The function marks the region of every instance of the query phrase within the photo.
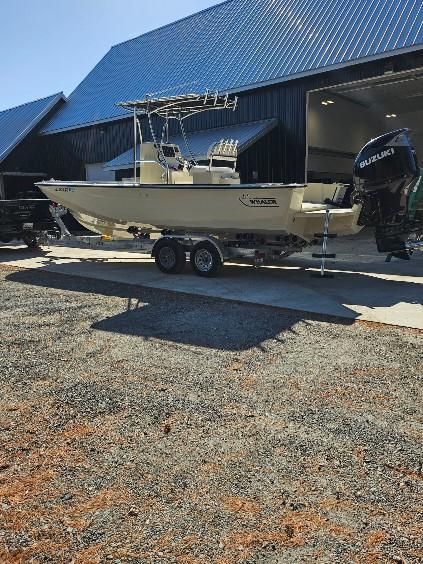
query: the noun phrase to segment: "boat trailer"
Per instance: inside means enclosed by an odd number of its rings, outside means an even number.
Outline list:
[[[45,233],[44,239],[40,240],[40,245],[60,245],[64,243],[72,244],[85,245],[90,248],[134,251],[147,254],[154,258],[157,266],[162,272],[169,274],[178,274],[182,272],[186,265],[188,255],[194,272],[201,277],[211,277],[216,275],[226,261],[241,262],[248,262],[256,267],[281,262],[292,254],[300,252],[310,243],[294,235],[282,235],[267,239],[262,236],[250,233],[238,234],[233,237],[219,237],[202,232],[192,232],[165,230],[155,233],[145,233],[136,228],[129,228],[128,231],[133,235],[133,239],[114,240],[104,235],[74,235],[70,233],[62,219],[68,211],[65,207],[51,203],[50,212],[60,230],[60,236],[52,237]],[[316,239],[311,243],[318,244],[320,240]]]
[[[383,135],[367,143],[357,156],[354,167],[354,191],[352,195],[352,204],[360,205],[360,214],[357,220],[358,227],[373,227],[378,251],[385,254],[388,262],[395,258],[409,260],[414,251],[423,250],[423,169],[419,168],[415,152],[410,142],[408,129],[401,129]],[[292,234],[224,233],[217,235],[212,233],[180,231],[167,229],[150,233],[139,227],[129,227],[127,231],[134,239],[112,241],[108,236],[72,236],[61,218],[68,212],[65,207],[51,203],[50,212],[60,229],[60,234],[57,239],[46,234],[45,241],[70,241],[117,249],[129,249],[150,254],[155,260],[157,266],[163,273],[174,274],[181,273],[186,265],[188,254],[193,269],[199,276],[208,277],[216,275],[225,261],[251,261],[256,266],[280,262],[293,253],[301,252],[305,247],[322,243],[322,252],[313,255],[321,260],[321,276],[325,277],[325,261],[335,257],[327,252],[328,240],[337,236],[330,232],[331,216],[337,212],[329,202],[325,202],[328,206],[323,218],[322,233],[314,233],[314,239],[306,240]]]
[[[167,274],[179,274],[184,271],[188,255],[193,270],[199,277],[211,277],[216,276],[225,262],[247,263],[257,267],[281,263],[290,255],[301,252],[306,246],[322,244],[322,253],[313,253],[313,257],[320,260],[319,271],[311,275],[320,278],[332,278],[326,272],[327,260],[337,258],[334,254],[328,252],[328,241],[337,237],[337,233],[330,233],[331,209],[327,209],[322,233],[315,233],[315,239],[309,242],[293,235],[279,236],[269,241],[260,236],[250,233],[238,234],[233,239],[218,237],[211,234],[165,230],[157,233],[146,233],[134,228],[127,230],[133,235],[133,239],[114,240],[104,235],[74,235],[69,232],[62,218],[68,211],[65,207],[51,203],[50,212],[60,231],[59,235],[52,236],[47,233],[40,239],[40,245],[78,244],[91,248],[106,250],[124,250],[146,254],[153,258],[159,270]],[[414,251],[423,251],[423,237],[417,234],[423,232],[423,221],[414,221],[412,226],[407,225],[406,229],[414,227],[415,235],[402,244],[401,250],[389,251],[386,258],[387,263],[394,257],[409,260]],[[384,236],[389,232],[384,231]]]

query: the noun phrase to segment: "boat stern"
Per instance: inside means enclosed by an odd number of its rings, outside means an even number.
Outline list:
[[[303,204],[301,211],[295,214],[291,230],[296,235],[301,237],[307,241],[314,239],[317,233],[323,233],[328,205],[307,204]],[[329,232],[341,236],[353,235],[360,232],[363,228],[358,222],[361,210],[361,205],[354,204],[351,208],[330,208],[330,217]]]

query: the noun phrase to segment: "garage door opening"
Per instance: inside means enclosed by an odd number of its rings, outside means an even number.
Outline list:
[[[423,70],[393,74],[351,84],[342,85],[308,93],[308,108],[307,127],[308,143],[306,165],[307,181],[340,182],[351,183],[353,166],[356,155],[369,140],[390,131],[404,127],[410,128],[412,141],[420,161],[423,161]]]

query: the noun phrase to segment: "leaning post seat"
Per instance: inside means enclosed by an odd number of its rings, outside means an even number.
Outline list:
[[[222,139],[219,142],[212,144],[208,150],[207,157],[209,161],[209,166],[213,167],[215,160],[220,161],[224,160],[227,164],[232,163],[233,170],[235,169],[238,155],[238,146],[239,142],[232,140],[226,140]]]
[[[207,152],[207,157],[208,165],[201,166],[197,165],[192,167],[190,172],[193,177],[193,184],[208,184],[231,185],[240,183],[240,175],[235,171],[238,153],[238,141],[222,139],[218,142],[211,145]]]

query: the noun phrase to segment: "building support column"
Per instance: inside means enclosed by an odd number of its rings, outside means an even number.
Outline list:
[[[4,178],[4,177],[2,173],[0,173],[0,200],[4,200],[5,198]]]

